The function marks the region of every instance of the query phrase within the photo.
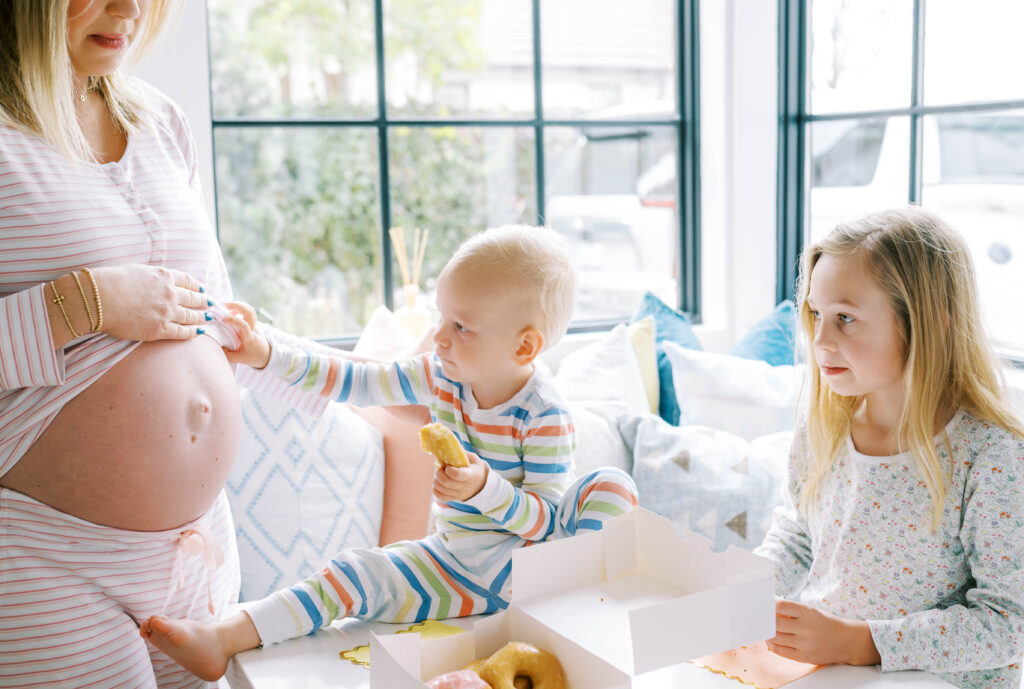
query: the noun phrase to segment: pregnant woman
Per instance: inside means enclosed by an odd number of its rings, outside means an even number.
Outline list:
[[[235,375],[221,351],[233,336],[217,319],[217,301],[231,297],[223,260],[200,198],[195,151],[184,117],[166,97],[139,81],[119,79],[118,68],[150,43],[167,18],[170,0],[0,0],[0,205],[0,687],[206,687],[140,638],[136,621],[157,613],[209,621],[238,596],[238,569],[232,521],[222,489],[239,445],[240,414]]]

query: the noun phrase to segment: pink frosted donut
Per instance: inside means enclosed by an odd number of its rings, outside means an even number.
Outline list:
[[[491,689],[491,685],[486,682],[474,671],[465,669],[456,671],[449,672],[433,678],[429,680],[425,685],[431,689]]]

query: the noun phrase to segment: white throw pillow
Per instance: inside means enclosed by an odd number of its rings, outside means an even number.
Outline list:
[[[621,414],[634,415],[648,413],[650,409],[641,371],[630,336],[625,325],[620,324],[599,339],[569,353],[560,361],[554,381],[557,388],[564,398],[600,415],[613,423]]]
[[[632,457],[618,430],[619,417],[649,413],[650,408],[641,370],[630,334],[625,325],[619,325],[599,339],[567,354],[560,361],[554,383],[567,403],[577,431],[578,446],[574,456],[577,476],[582,476],[596,468],[610,466],[629,472],[632,466]]]
[[[772,366],[763,361],[746,359],[730,355],[687,349],[667,340],[663,347],[672,369],[672,378],[680,409],[680,425],[701,425],[727,432],[748,440],[764,435],[794,428],[797,402],[803,379],[804,365],[790,365]]]
[[[576,429],[578,444],[574,456],[576,477],[581,477],[593,470],[603,467],[615,467],[629,474],[632,469],[632,454],[624,442],[616,424],[609,421],[604,417],[574,402],[569,402],[568,407]]]
[[[379,538],[384,491],[384,455],[380,432],[341,403],[329,403],[321,418],[313,418],[268,395],[241,390],[243,426],[239,452],[226,486],[235,521],[242,577],[241,600],[260,599],[275,590],[293,584],[323,566],[330,557],[344,548],[376,546]]]

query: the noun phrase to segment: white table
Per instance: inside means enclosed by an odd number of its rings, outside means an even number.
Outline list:
[[[340,659],[339,652],[369,643],[370,632],[391,633],[411,626],[366,622],[350,619],[339,622],[312,635],[262,649],[256,649],[239,654],[230,665],[227,677],[233,689],[370,689],[370,669]],[[951,685],[923,672],[899,672],[882,674],[877,667],[830,666],[814,672],[806,677],[787,685],[787,689],[951,689]],[[639,677],[636,684],[638,689],[741,689],[743,685],[690,664],[686,663]],[[476,618],[444,619],[447,624],[470,629]]]

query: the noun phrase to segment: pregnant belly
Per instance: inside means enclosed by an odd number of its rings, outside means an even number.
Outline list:
[[[218,344],[205,336],[189,340],[144,343],[63,408],[44,433],[3,479],[3,484],[67,513],[95,523],[132,530],[153,531],[175,528],[205,513],[225,483],[238,448],[240,425],[240,405],[234,374]]]

